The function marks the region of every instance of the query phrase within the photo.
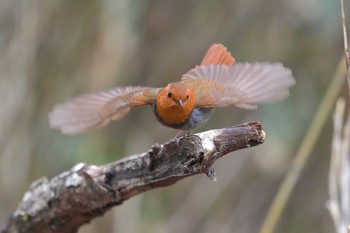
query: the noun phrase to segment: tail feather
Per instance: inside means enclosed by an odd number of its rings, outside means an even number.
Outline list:
[[[232,57],[230,52],[228,52],[226,47],[225,47],[221,44],[213,44],[208,50],[201,63],[201,65],[214,65],[218,64],[225,65],[229,66],[234,64],[235,63],[235,59]]]

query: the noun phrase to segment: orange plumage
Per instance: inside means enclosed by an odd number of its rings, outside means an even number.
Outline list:
[[[160,121],[166,125],[179,125],[184,123],[190,116],[194,107],[195,103],[195,95],[193,91],[186,87],[186,85],[180,82],[175,82],[177,83],[172,83],[168,85],[161,91],[157,94],[156,98],[156,102],[154,105],[156,115]]]
[[[283,99],[289,95],[289,88],[296,83],[290,70],[279,63],[249,63],[235,64],[235,60],[222,44],[213,44],[208,50],[200,65],[183,75],[181,81],[168,84],[165,88],[137,87],[129,87],[119,88],[97,93],[82,95],[62,104],[56,105],[49,115],[51,127],[59,129],[65,134],[78,134],[92,128],[99,128],[114,120],[118,120],[124,117],[134,106],[151,105],[154,113],[158,120],[165,126],[183,130],[191,130],[204,123],[209,119],[214,108],[234,105],[242,108],[253,109],[258,104],[270,103]]]

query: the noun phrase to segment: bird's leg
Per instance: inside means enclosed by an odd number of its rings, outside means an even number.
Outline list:
[[[180,139],[182,134],[183,134],[183,131],[181,130],[174,136],[176,137],[172,138],[172,140],[176,141],[177,145],[179,146]]]
[[[184,137],[185,137],[189,136],[192,132],[193,130],[192,129],[186,132]]]
[[[185,137],[189,136],[192,132],[192,130],[190,130],[184,133],[184,132],[185,131],[181,130],[174,136],[176,137],[171,138],[172,141],[176,141],[176,142],[178,146],[180,141],[182,134],[184,138]]]
[[[176,135],[174,138],[180,138],[180,137],[183,133],[183,131],[181,129]]]
[[[181,129],[175,136],[170,139],[170,141],[176,141],[177,145],[179,145],[180,140],[181,136],[183,133],[183,132]]]

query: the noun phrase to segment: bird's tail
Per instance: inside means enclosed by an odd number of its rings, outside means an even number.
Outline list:
[[[230,66],[234,64],[235,63],[235,59],[234,59],[229,51],[227,51],[227,48],[221,44],[213,44],[208,50],[203,59],[201,63],[202,66],[209,65],[225,65]]]

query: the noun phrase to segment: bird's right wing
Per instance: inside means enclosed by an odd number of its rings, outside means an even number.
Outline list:
[[[72,135],[79,134],[93,128],[100,128],[106,125],[112,120],[118,120],[124,117],[130,110],[133,107],[144,105],[151,105],[160,89],[137,86],[136,87],[130,86],[131,87],[117,88],[101,92],[82,95],[72,99],[62,104],[56,105],[51,113],[49,113],[49,121],[51,128],[60,129],[62,133]]]
[[[242,63],[230,66],[224,65],[212,65],[198,66],[183,75],[182,82],[195,92],[196,98],[196,106],[205,108],[216,107],[223,107],[233,105],[243,108],[251,109],[256,108],[257,104],[264,104],[274,102],[283,99],[289,95],[289,88],[295,84],[295,82],[290,69],[286,68],[281,63]]]

